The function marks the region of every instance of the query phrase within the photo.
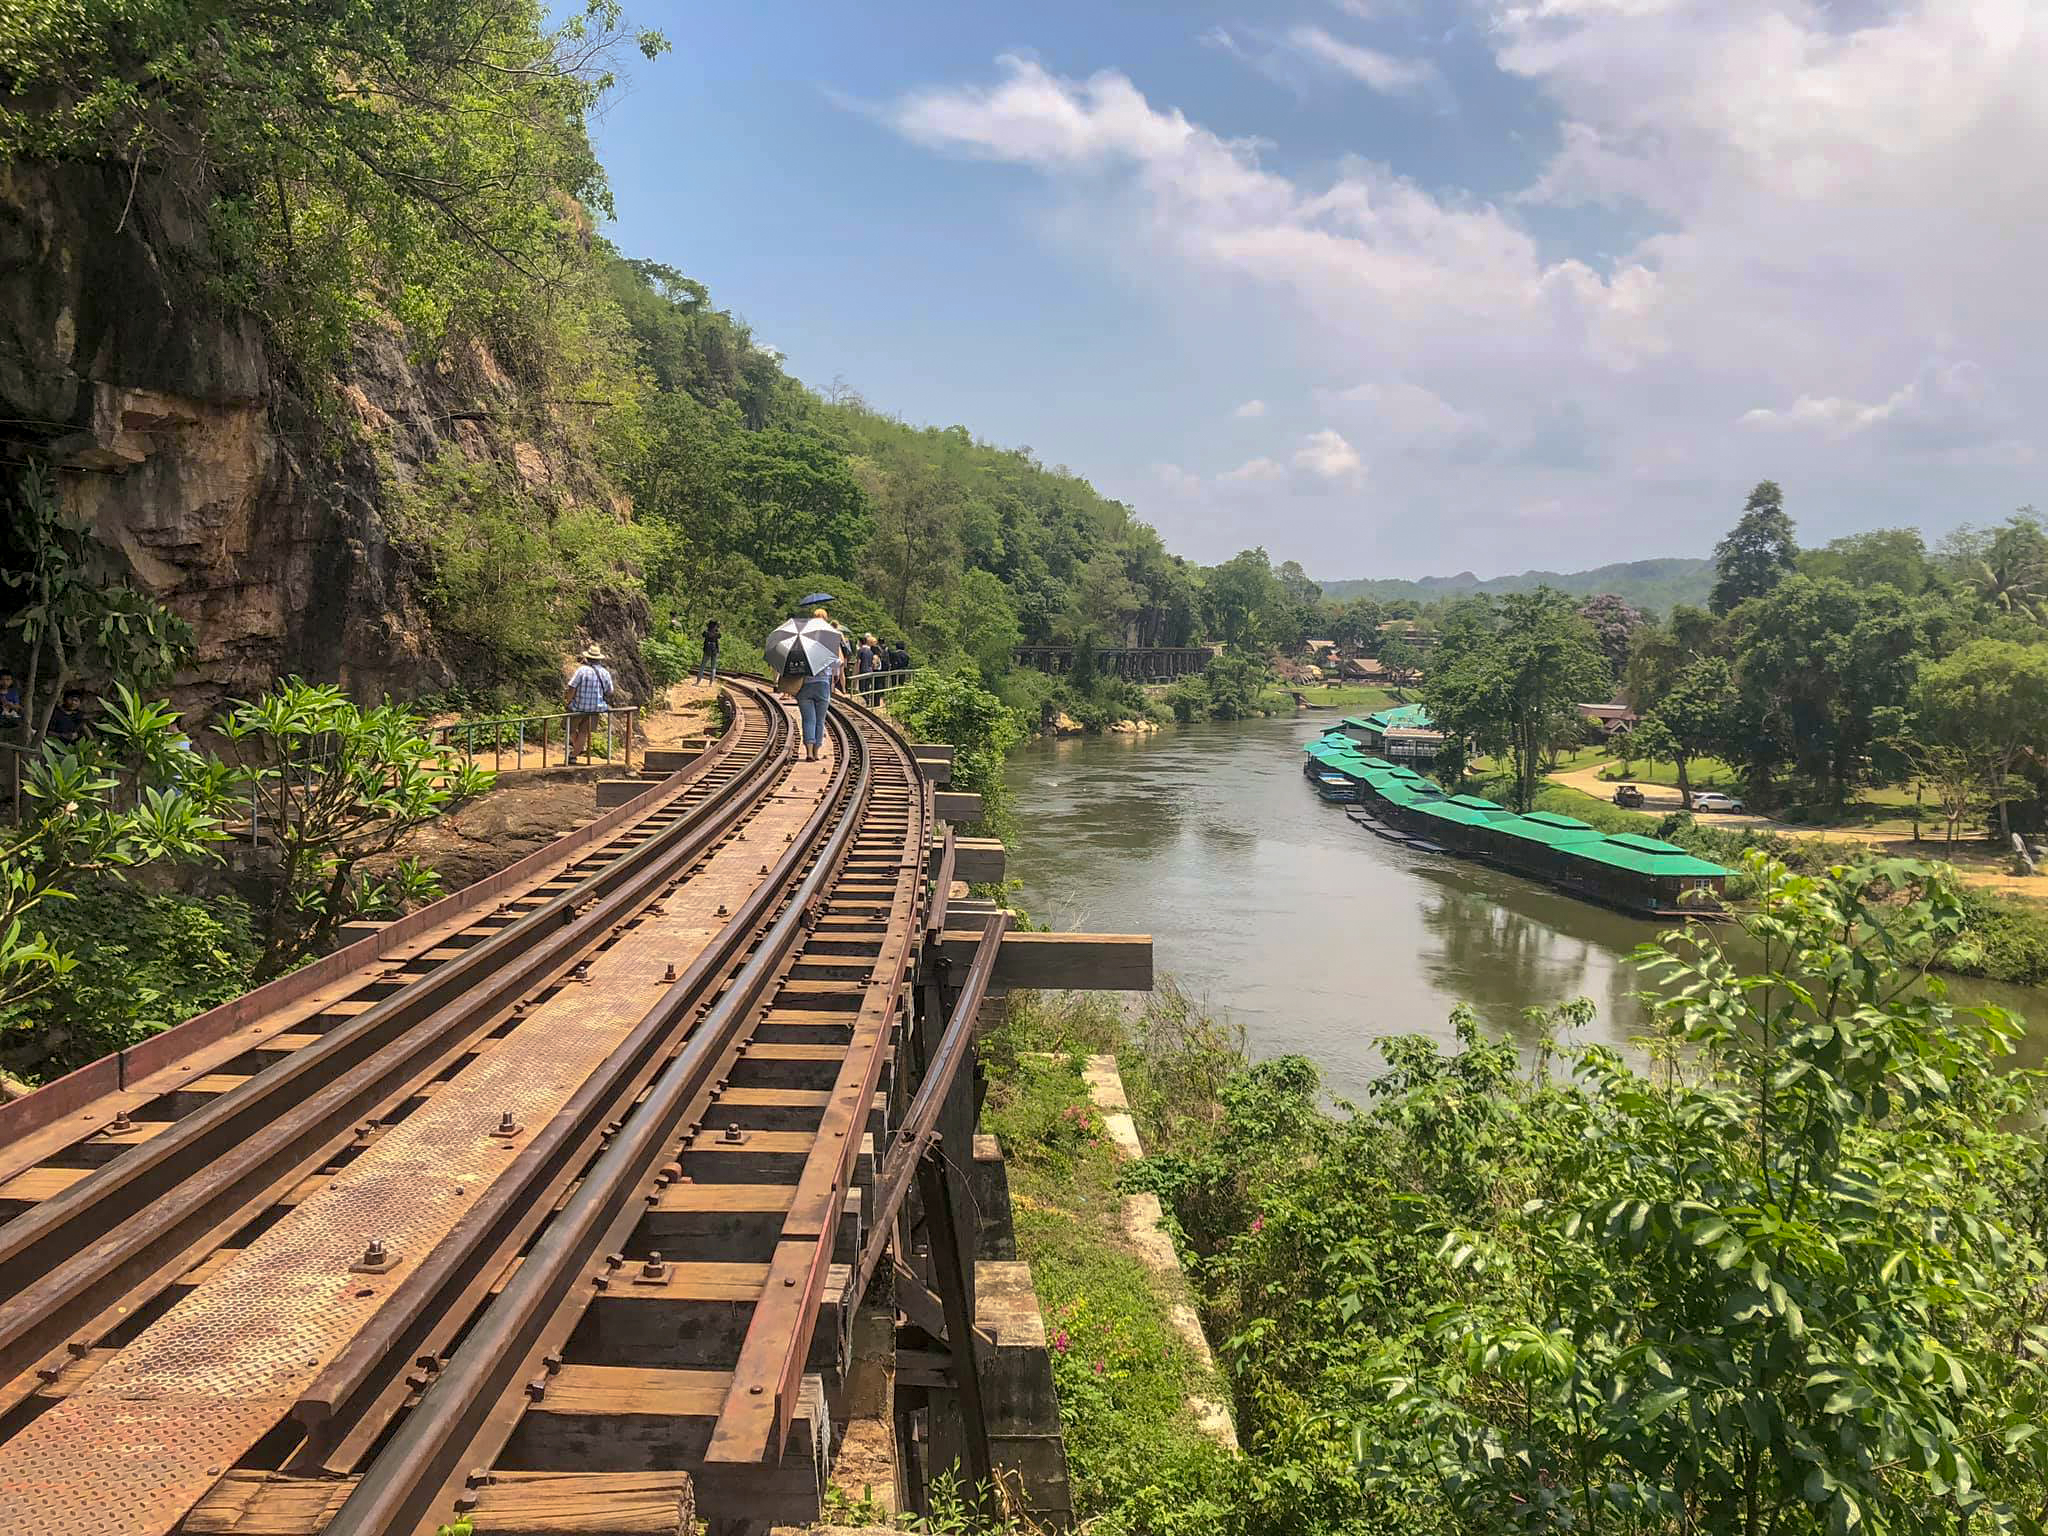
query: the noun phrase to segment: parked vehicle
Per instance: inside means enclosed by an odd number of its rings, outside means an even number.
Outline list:
[[[1645,798],[1639,787],[1633,784],[1622,784],[1613,792],[1612,801],[1617,806],[1627,808],[1640,808],[1645,804]]]
[[[1692,798],[1692,809],[1697,812],[1742,813],[1745,809],[1744,801],[1717,791],[1695,792]]]

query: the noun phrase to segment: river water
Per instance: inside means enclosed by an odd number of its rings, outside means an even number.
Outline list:
[[[1321,1064],[1332,1093],[1355,1098],[1382,1066],[1372,1041],[1387,1034],[1423,1033],[1450,1040],[1449,1012],[1462,1000],[1490,1027],[1533,1043],[1539,1032],[1523,1011],[1585,996],[1597,1006],[1596,1021],[1579,1038],[1626,1046],[1647,1021],[1630,952],[1660,926],[1567,897],[1541,885],[1470,861],[1415,853],[1366,833],[1314,794],[1301,772],[1300,744],[1328,727],[1334,716],[1317,712],[1286,718],[1170,727],[1156,734],[1033,741],[1015,752],[1007,772],[1022,832],[1008,862],[1029,913],[1054,929],[1152,933],[1158,974],[1243,1026],[1255,1055],[1301,1052]],[[2048,1025],[2048,992],[1957,982],[1955,995],[1996,1000]],[[2026,1054],[2038,1062],[2043,1042],[2038,1031]]]

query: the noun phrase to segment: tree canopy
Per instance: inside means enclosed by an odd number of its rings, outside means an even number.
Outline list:
[[[1604,696],[1611,677],[1591,628],[1570,599],[1547,588],[1534,593],[1468,600],[1444,627],[1437,656],[1425,677],[1421,696],[1435,727],[1511,764],[1515,808],[1527,810],[1533,802],[1541,760],[1548,745],[1577,718],[1577,704]]]
[[[1716,578],[1709,606],[1718,614],[1726,614],[1743,602],[1769,593],[1795,566],[1798,553],[1792,521],[1783,509],[1783,495],[1776,482],[1761,481],[1750,493],[1743,513],[1733,529],[1717,544],[1714,555]]]

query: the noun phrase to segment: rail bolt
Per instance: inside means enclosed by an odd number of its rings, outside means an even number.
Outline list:
[[[371,1238],[358,1260],[349,1266],[349,1273],[384,1273],[397,1265],[399,1255],[381,1238]]]
[[[572,978],[575,982],[587,984],[590,982],[590,961],[582,960],[577,962],[572,971]]]
[[[671,961],[666,966],[662,980],[671,984],[678,979],[678,973],[675,964]]]
[[[510,1137],[518,1135],[523,1127],[516,1121],[513,1111],[507,1109],[500,1112],[501,1116],[493,1135],[500,1137]]]
[[[659,1252],[651,1252],[643,1264],[640,1272],[639,1279],[650,1282],[659,1282],[666,1278],[668,1267]]]
[[[108,1135],[121,1135],[130,1132],[133,1128],[134,1123],[125,1108],[117,1111],[111,1122],[105,1128]]]
[[[729,915],[727,906],[722,904],[718,907],[716,915],[723,917]]]
[[[721,1138],[724,1143],[735,1145],[743,1143],[745,1139],[745,1135],[737,1121],[728,1124]]]
[[[764,863],[759,868],[759,872],[761,875],[765,875],[769,873],[769,866]]]

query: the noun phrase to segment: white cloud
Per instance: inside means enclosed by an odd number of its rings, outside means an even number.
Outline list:
[[[990,82],[922,90],[881,109],[900,133],[932,149],[1034,168],[1054,190],[1047,234],[1123,277],[1207,370],[1292,370],[1373,477],[1383,551],[1405,540],[1432,569],[1706,551],[1757,478],[1778,478],[1809,538],[1883,521],[1982,520],[2043,492],[2026,477],[2024,427],[2048,413],[2038,317],[2048,312],[2048,223],[2027,213],[2048,203],[2048,33],[2037,0],[1893,0],[1847,7],[1818,0],[1467,0],[1498,66],[1551,115],[1527,137],[1556,146],[1540,170],[1492,199],[1416,180],[1411,162],[1307,161],[1292,147],[1216,131],[1111,70],[1076,79],[1006,58]],[[1305,551],[1337,527],[1336,486],[1297,466],[1268,544]],[[1273,36],[1238,28],[1232,44],[1337,69],[1353,44],[1306,24]],[[1517,543],[1512,508],[1561,508],[1544,548]],[[1375,90],[1418,88],[1377,54]],[[1271,482],[1285,466],[1268,458],[1228,473]],[[1163,435],[1186,418],[1162,409]]]
[[[1297,466],[1323,480],[1338,482],[1356,482],[1364,476],[1364,465],[1358,453],[1342,435],[1333,429],[1325,428],[1308,435],[1293,458]]]
[[[1161,462],[1153,466],[1153,473],[1160,486],[1169,494],[1183,498],[1192,497],[1200,493],[1203,483],[1200,475],[1171,462]]]
[[[1232,413],[1238,419],[1250,419],[1264,417],[1267,413],[1268,407],[1262,399],[1251,399],[1242,403]]]
[[[1033,61],[1008,57],[996,85],[916,92],[889,109],[889,120],[915,142],[1033,166],[1055,176],[1078,175],[1127,211],[1116,238],[1142,240],[1194,270],[1241,277],[1295,299],[1298,319],[1332,342],[1369,344],[1380,351],[1459,344],[1490,353],[1545,337],[1560,345],[1586,336],[1605,364],[1626,368],[1639,352],[1658,350],[1655,273],[1631,263],[1605,278],[1577,260],[1545,263],[1533,238],[1492,205],[1441,200],[1381,164],[1351,161],[1320,187],[1303,186],[1262,166],[1256,141],[1219,137],[1174,111],[1157,109],[1121,74],[1101,73],[1081,82],[1054,76]]]
[[[1219,482],[1237,486],[1274,483],[1287,479],[1287,471],[1282,465],[1269,457],[1257,457],[1217,476]]]
[[[1290,28],[1285,37],[1289,46],[1380,93],[1397,95],[1415,92],[1441,82],[1437,69],[1428,60],[1399,57],[1340,40],[1318,26],[1303,24]]]

